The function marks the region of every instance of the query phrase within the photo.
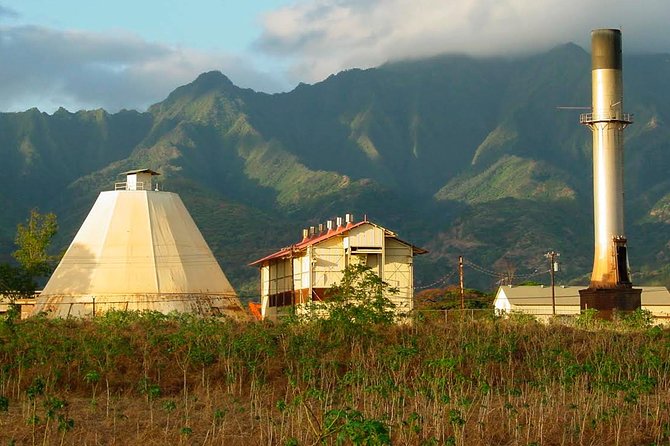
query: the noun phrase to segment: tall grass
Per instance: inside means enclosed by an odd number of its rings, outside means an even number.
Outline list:
[[[372,325],[363,330],[337,329],[332,321],[296,322],[276,325],[246,324],[180,315],[112,312],[93,320],[8,320],[0,325],[0,437],[4,443],[29,444],[202,444],[232,445],[395,444],[403,445],[576,444],[603,445],[670,444],[670,331],[658,328],[572,327],[557,323],[545,325],[526,320],[482,319],[424,319],[408,326]]]

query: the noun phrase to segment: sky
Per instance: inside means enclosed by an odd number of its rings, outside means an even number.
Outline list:
[[[142,110],[163,99],[178,86],[191,82],[202,72],[220,70],[239,86],[269,93],[289,91],[300,82],[316,83],[344,69],[374,67],[390,61],[453,53],[482,57],[496,55],[515,57],[547,50],[570,41],[588,49],[591,28],[621,28],[625,53],[670,53],[670,3],[666,0],[245,0],[116,0],[109,2],[74,0],[0,0],[0,112],[19,111],[34,107],[49,113],[62,106],[69,110],[104,108],[112,113],[124,108]]]

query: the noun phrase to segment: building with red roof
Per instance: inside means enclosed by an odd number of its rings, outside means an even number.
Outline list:
[[[341,281],[345,268],[353,263],[366,265],[391,287],[397,289],[397,293],[388,296],[400,313],[410,311],[413,307],[413,256],[428,252],[398,238],[397,234],[365,219],[355,223],[352,214],[346,214],[345,218],[330,220],[324,225],[303,230],[302,239],[293,245],[285,247],[249,264],[260,269],[260,310],[262,319],[275,320],[289,313],[293,307],[299,312],[303,305],[313,301],[321,301],[327,298],[327,290]]]

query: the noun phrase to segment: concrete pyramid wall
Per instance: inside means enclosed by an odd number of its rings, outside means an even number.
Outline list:
[[[89,316],[112,309],[192,312],[203,315],[220,314],[244,319],[245,313],[235,292],[178,195],[170,192],[138,190],[121,190],[101,193],[69,248],[36,302],[34,313],[45,311],[54,317]]]

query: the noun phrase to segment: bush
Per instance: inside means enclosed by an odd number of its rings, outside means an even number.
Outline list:
[[[586,309],[581,311],[580,315],[575,319],[575,325],[580,328],[587,329],[592,329],[600,327],[606,322],[598,317],[598,310],[590,308],[592,309]]]
[[[363,265],[350,265],[344,271],[343,277],[339,284],[332,286],[327,293],[328,299],[323,302],[313,302],[308,305],[306,314],[307,318],[318,318],[341,324],[360,327],[372,324],[392,324],[398,316],[403,316],[397,314],[396,307],[387,296],[398,293],[397,288],[392,288],[368,267]]]
[[[616,321],[620,323],[623,327],[628,329],[637,330],[651,327],[653,323],[653,314],[648,310],[640,308],[631,312],[616,313]]]
[[[324,421],[324,430],[322,438],[326,438],[332,436],[336,437],[336,444],[344,444],[350,442],[355,445],[363,445],[367,446],[380,445],[390,445],[391,441],[388,428],[382,421],[371,419],[366,419],[359,411],[348,409],[334,409],[325,414]]]

